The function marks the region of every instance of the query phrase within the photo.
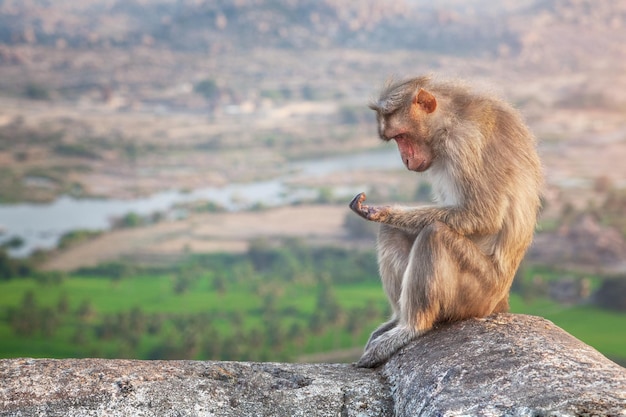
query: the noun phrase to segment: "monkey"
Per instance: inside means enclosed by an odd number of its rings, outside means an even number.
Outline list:
[[[516,271],[532,240],[540,208],[540,191],[543,181],[541,165],[536,149],[536,140],[516,110],[505,102],[488,94],[477,93],[459,81],[438,81],[428,75],[404,80],[388,82],[377,99],[368,106],[376,112],[378,135],[385,142],[395,141],[403,163],[408,170],[425,174],[431,183],[434,202],[430,205],[411,207],[366,205],[366,193],[359,193],[348,206],[363,219],[380,223],[377,244],[378,266],[383,288],[392,308],[392,318],[373,331],[358,362],[357,367],[376,367],[387,361],[399,349],[439,324],[508,311],[510,288]]]

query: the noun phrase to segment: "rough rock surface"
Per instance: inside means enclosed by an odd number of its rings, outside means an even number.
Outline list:
[[[481,416],[626,416],[626,369],[622,368],[544,319],[530,316],[502,314],[480,320],[470,320],[436,329],[404,348],[386,364],[377,370],[358,369],[346,364],[300,364],[82,359],[59,360],[41,359],[0,359],[0,416],[322,416],[456,416],[460,415]]]
[[[523,315],[501,314],[484,319],[474,319],[440,328],[423,336],[417,341],[403,349],[383,366],[382,372],[393,390],[394,404],[396,415],[448,416],[626,416],[626,369],[607,359],[601,354],[543,318]]]
[[[226,362],[113,360],[93,359],[50,360],[17,359],[0,361],[0,416],[129,416],[342,416],[370,416],[391,415],[392,405],[388,389],[378,374],[370,370],[360,370],[346,364],[293,364]]]

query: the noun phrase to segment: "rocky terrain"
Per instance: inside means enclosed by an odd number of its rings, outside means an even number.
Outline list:
[[[383,5],[377,1],[249,0],[226,1],[158,0],[30,1],[5,0],[0,5],[0,203],[48,202],[64,194],[79,197],[132,198],[168,189],[187,190],[286,176],[287,163],[335,155],[347,155],[381,147],[375,136],[373,119],[365,104],[389,76],[403,77],[425,72],[465,78],[480,89],[491,89],[519,107],[539,139],[547,179],[545,217],[558,218],[565,201],[582,208],[599,197],[591,188],[601,178],[617,188],[626,187],[626,83],[626,5],[622,3],[564,0],[489,3],[483,0],[430,2],[406,0]],[[368,186],[379,191],[381,200],[413,194],[418,182],[398,165],[398,171],[373,172],[362,169],[350,170],[349,175],[331,174],[293,178],[291,184],[311,187]]]

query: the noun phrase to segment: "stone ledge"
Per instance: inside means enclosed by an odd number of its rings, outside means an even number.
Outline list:
[[[458,416],[626,416],[626,370],[546,320],[533,316],[501,314],[484,319],[469,320],[442,327],[430,332],[403,349],[386,364],[377,370],[358,369],[348,364],[293,364],[230,362],[109,360],[101,359],[0,359],[0,416],[258,416]]]
[[[375,371],[358,369],[346,364],[294,364],[227,362],[112,360],[96,359],[75,359],[61,360],[39,359],[0,360],[0,416],[29,416],[34,415],[57,416],[245,416],[366,416],[391,415],[392,409],[390,393],[381,377]]]
[[[609,360],[597,351],[543,318],[527,315],[499,314],[483,319],[468,320],[441,328],[427,334],[401,351],[383,366],[382,372],[393,390],[395,412],[401,416],[420,415],[429,416],[440,415],[459,416],[626,416],[626,369]]]

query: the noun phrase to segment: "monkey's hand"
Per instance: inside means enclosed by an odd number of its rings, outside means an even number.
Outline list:
[[[386,206],[372,206],[364,205],[363,202],[365,201],[366,197],[365,193],[359,193],[349,204],[350,208],[357,214],[367,220],[381,222],[388,216],[390,211],[390,207]]]

